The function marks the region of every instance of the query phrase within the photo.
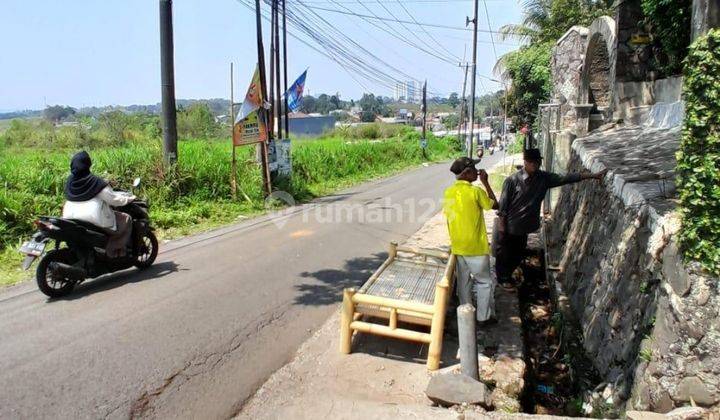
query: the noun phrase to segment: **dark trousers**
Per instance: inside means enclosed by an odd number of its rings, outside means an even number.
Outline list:
[[[511,276],[514,271],[520,264],[527,254],[526,248],[528,236],[527,234],[519,235],[504,234],[502,239],[497,231],[493,234],[493,244],[496,260],[495,268],[498,283],[507,283],[511,282]]]

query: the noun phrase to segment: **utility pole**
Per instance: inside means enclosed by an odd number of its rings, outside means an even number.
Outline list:
[[[464,78],[462,94],[462,99],[460,111],[460,115],[458,129],[458,141],[461,137],[461,129],[464,125],[465,116],[467,105],[466,94],[466,90],[468,67],[467,63],[461,66],[464,67]],[[467,136],[464,136],[466,144],[467,142]]]
[[[474,142],[474,134],[473,136],[475,113],[475,103],[476,81],[477,50],[478,16],[478,0],[474,0],[474,17],[472,20],[474,26],[473,31],[473,46],[472,67],[471,90],[471,94],[470,127],[470,146],[468,149],[468,156],[472,158]],[[466,18],[466,27],[470,20]]]
[[[284,111],[285,133],[285,138],[289,138],[289,116],[287,92],[288,90],[287,65],[287,40],[286,17],[286,0],[282,0],[283,29],[283,57],[284,87],[283,91],[284,93],[284,105],[283,109]]]
[[[177,162],[177,139],[176,116],[176,106],[174,80],[173,36],[172,7],[172,0],[159,0],[159,7],[160,40],[161,60],[161,78],[162,112],[163,150],[164,160],[166,164],[173,164]]]
[[[270,70],[269,93],[269,101],[271,105],[271,113],[270,134],[269,140],[273,140],[277,110],[275,100],[275,49],[276,47],[274,34],[276,23],[277,14],[276,13],[276,0],[271,0],[271,10],[270,47],[270,52],[269,56],[270,60]]]
[[[237,194],[237,167],[236,150],[236,146],[233,141],[232,147],[231,176],[231,186],[232,198],[236,200]],[[233,133],[234,129],[234,114],[235,116],[234,107],[234,66],[232,61],[230,64],[230,110],[229,117],[231,133]],[[232,137],[234,140],[234,133]]]
[[[256,18],[256,27],[257,49],[259,73],[263,103],[267,100],[265,65],[264,46],[262,40],[262,18],[260,6],[260,0],[255,0]],[[259,143],[259,151],[262,168],[263,185],[265,192],[269,195],[272,191],[268,162],[267,140]],[[258,111],[259,115],[265,119],[265,126],[268,131],[268,138],[272,138],[272,122],[271,113],[267,112],[263,105]]]
[[[275,68],[276,94],[277,94],[275,106],[277,110],[278,126],[278,139],[283,139],[281,121],[282,111],[280,106],[282,93],[281,89],[280,48],[279,33],[280,31],[279,0],[273,0],[275,5],[275,29],[274,34],[275,52]]]

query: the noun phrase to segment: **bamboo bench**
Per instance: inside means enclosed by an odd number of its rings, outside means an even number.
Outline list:
[[[353,331],[355,331],[429,344],[427,366],[429,370],[439,369],[448,298],[453,285],[453,275],[456,261],[455,256],[444,252],[403,247],[391,242],[387,259],[359,290],[348,288],[344,290],[341,319],[340,353],[348,354],[351,352]],[[429,326],[431,331],[427,333],[398,327],[398,321],[416,325]],[[389,322],[385,325],[362,320],[364,316],[385,319]],[[411,254],[411,258],[399,256],[397,252]]]

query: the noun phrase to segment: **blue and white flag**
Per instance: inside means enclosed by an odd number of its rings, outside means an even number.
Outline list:
[[[307,71],[306,69],[294,83],[293,83],[285,94],[287,98],[288,109],[293,112],[297,112],[299,109],[302,102],[302,98],[303,94]]]

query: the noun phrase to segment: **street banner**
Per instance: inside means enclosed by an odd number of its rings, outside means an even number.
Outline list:
[[[307,70],[305,70],[291,86],[285,94],[287,98],[288,109],[293,112],[297,112],[301,105],[305,82],[306,80]]]
[[[426,91],[427,85],[427,81],[425,81],[423,86],[422,95],[422,102],[421,106],[422,116],[422,131],[421,146],[424,150],[427,146],[426,129],[427,105]]]
[[[236,146],[256,143],[268,140],[266,111],[263,106],[263,91],[260,80],[259,68],[257,66],[244,100],[235,120],[233,130],[233,144]]]

